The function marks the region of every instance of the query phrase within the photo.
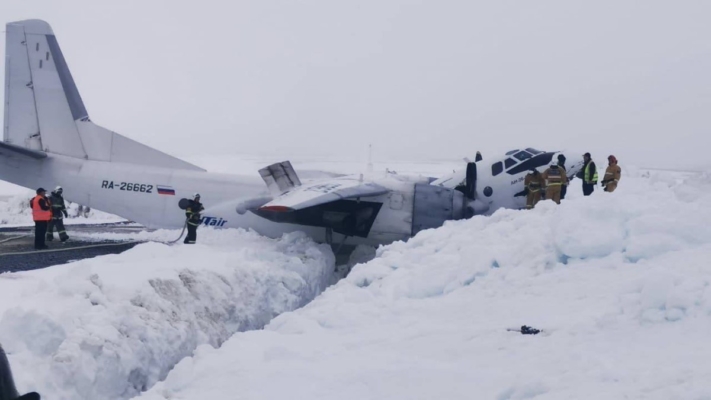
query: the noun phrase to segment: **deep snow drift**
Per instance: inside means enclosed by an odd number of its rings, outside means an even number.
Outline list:
[[[203,344],[218,346],[235,332],[260,328],[276,315],[303,306],[334,281],[334,258],[329,246],[316,244],[302,234],[289,234],[278,240],[267,239],[241,230],[216,230],[205,228],[200,232],[200,244],[168,246],[160,243],[142,244],[122,254],[99,257],[37,271],[0,274],[0,340],[8,354],[19,390],[37,390],[47,400],[119,399],[132,397],[164,378],[173,365]],[[179,231],[158,231],[151,235],[175,238]]]
[[[711,277],[708,260],[711,256],[711,181],[704,175],[640,174],[627,169],[616,194],[597,192],[590,198],[581,197],[578,179],[570,190],[570,198],[560,206],[545,201],[532,211],[500,210],[494,216],[450,223],[441,229],[424,231],[407,243],[396,243],[378,250],[378,258],[355,267],[351,274],[302,309],[280,315],[261,330],[236,334],[216,350],[209,346],[199,346],[194,356],[181,361],[165,379],[139,398],[143,400],[244,398],[249,399],[305,398],[312,399],[552,399],[673,398],[696,399],[711,397],[711,340]],[[525,324],[546,330],[542,335],[525,336],[505,330]]]

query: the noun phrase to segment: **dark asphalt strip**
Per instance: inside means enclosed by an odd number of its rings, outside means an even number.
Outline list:
[[[32,250],[0,254],[0,273],[9,272],[25,271],[39,269],[74,261],[109,254],[117,254],[127,250],[142,242],[131,242],[119,243],[113,242],[111,243],[104,243],[92,244],[86,243],[86,246],[78,246],[73,248],[55,249],[40,251],[36,251]]]

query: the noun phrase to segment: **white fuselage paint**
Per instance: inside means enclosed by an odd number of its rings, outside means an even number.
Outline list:
[[[150,228],[181,228],[185,221],[185,212],[178,207],[180,198],[191,198],[194,193],[200,193],[205,209],[203,222],[216,227],[251,229],[263,235],[276,238],[288,232],[302,231],[318,242],[326,242],[326,228],[272,222],[246,210],[237,211],[240,206],[255,199],[263,199],[262,203],[271,199],[264,182],[258,175],[254,177],[186,170],[171,169],[112,162],[89,161],[53,154],[42,160],[35,160],[14,154],[4,155],[0,159],[0,179],[30,188],[44,187],[49,190],[58,185],[62,186],[67,200],[121,216]],[[410,238],[411,220],[414,183],[420,179],[388,174],[374,178],[378,183],[396,191],[384,195],[367,198],[368,201],[381,202],[383,207],[374,222],[368,238],[348,237],[347,244],[377,245]],[[174,195],[158,193],[158,186],[173,189]],[[341,234],[333,233],[333,241],[337,243],[344,238]]]
[[[178,205],[180,198],[192,198],[194,193],[200,193],[205,208],[203,224],[214,227],[251,229],[263,235],[275,238],[289,232],[302,231],[318,242],[327,242],[326,228],[274,222],[261,217],[250,211],[273,199],[262,179],[255,173],[254,177],[148,166],[116,162],[93,161],[53,154],[40,161],[12,153],[0,156],[0,179],[30,188],[42,187],[49,189],[61,184],[68,200],[121,216],[150,228],[179,228],[184,225],[185,215]],[[414,188],[416,183],[428,183],[426,178],[387,173],[358,177],[365,182],[374,182],[390,191],[386,194],[361,198],[365,201],[383,203],[367,237],[348,237],[347,244],[381,245],[409,238],[412,231]],[[525,207],[525,196],[514,196],[524,190],[523,183],[527,171],[511,174],[510,169],[493,176],[491,162],[478,161],[477,165],[476,198],[481,214],[488,215],[500,208],[518,209]],[[453,189],[465,182],[466,172],[465,168],[431,183]],[[580,170],[580,162],[568,168],[568,175],[572,177]],[[343,235],[333,233],[332,240],[337,243],[344,239]],[[160,194],[160,188],[172,194]],[[492,189],[487,197],[487,187]]]

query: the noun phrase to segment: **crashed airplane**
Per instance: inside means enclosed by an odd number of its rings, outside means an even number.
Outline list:
[[[149,147],[95,124],[90,118],[50,25],[40,19],[7,23],[6,40],[4,142],[0,142],[0,179],[29,188],[63,186],[68,200],[120,216],[151,228],[180,228],[186,222],[178,205],[180,199],[199,192],[207,208],[202,223],[208,226],[251,229],[268,237],[278,237],[287,232],[302,231],[318,242],[378,245],[407,239],[424,229],[439,227],[446,221],[489,214],[500,208],[524,208],[524,176],[532,169],[544,170],[559,153],[526,148],[509,152],[501,158],[464,163],[461,169],[439,179],[387,173],[370,173],[302,182],[288,161],[269,165],[253,176],[244,176],[213,173]],[[571,180],[581,167],[579,163],[568,167],[567,172]]]

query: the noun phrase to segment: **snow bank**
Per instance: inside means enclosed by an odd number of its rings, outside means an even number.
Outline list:
[[[11,196],[0,200],[0,227],[17,226],[28,226],[33,225],[32,218],[32,212],[29,206],[29,202],[35,195],[31,190],[24,193]],[[79,204],[67,202],[67,210],[70,217],[64,220],[66,225],[76,224],[88,224],[118,222],[125,221],[123,218],[96,210],[92,209],[89,213],[87,217],[76,217]]]
[[[356,266],[350,275],[302,309],[278,316],[264,330],[236,334],[218,350],[205,346],[198,347],[194,357],[183,359],[166,379],[141,396],[141,400],[226,398],[393,399],[597,399],[601,398],[696,399],[711,397],[711,341],[707,340],[711,325],[711,182],[704,175],[650,174],[629,170],[614,195],[598,191],[588,199],[581,196],[578,180],[570,190],[570,199],[559,206],[544,201],[533,212],[502,210],[490,217],[450,223],[441,229],[424,231],[410,241],[379,249],[375,260]],[[526,324],[546,330],[543,334],[528,337],[505,329]]]
[[[276,315],[303,306],[333,281],[334,258],[328,246],[315,244],[302,234],[289,234],[278,240],[267,239],[241,230],[205,230],[200,232],[200,244],[169,246],[157,243],[142,244],[122,254],[99,257],[38,271],[0,275],[0,341],[9,355],[19,389],[39,391],[44,399],[123,399],[132,397],[161,380],[178,361],[191,354],[200,345],[218,346],[235,332],[261,328]],[[162,234],[173,238],[177,236],[176,231]]]

